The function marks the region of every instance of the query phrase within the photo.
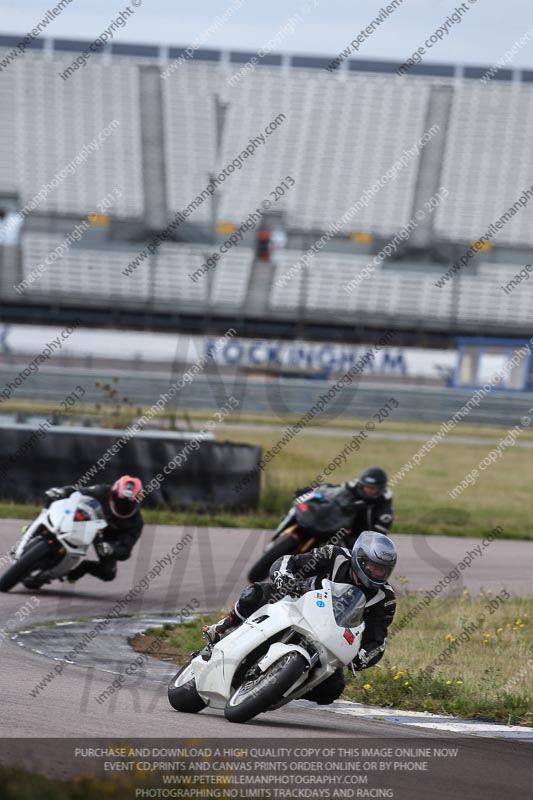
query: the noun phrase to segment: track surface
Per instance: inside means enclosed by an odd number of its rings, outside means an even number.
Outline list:
[[[190,539],[171,565],[164,565],[161,575],[150,583],[146,591],[128,604],[123,613],[187,615],[192,609],[226,608],[244,586],[247,567],[257,556],[270,533],[239,530],[182,528],[147,526],[133,558],[119,566],[118,578],[108,585],[87,576],[74,587],[57,583],[39,592],[39,604],[22,624],[11,626],[15,630],[38,622],[97,617],[104,614],[150,571],[153,565],[164,560],[174,544],[186,537]],[[0,705],[0,730],[7,736],[113,736],[117,735],[172,736],[183,734],[179,719],[169,708],[161,680],[137,679],[120,690],[114,703],[98,704],[95,699],[110,684],[109,666],[102,651],[99,669],[89,670],[73,663],[35,698],[28,694],[55,665],[51,659],[20,646],[13,639],[5,639],[1,647],[2,666],[0,681],[3,701]],[[320,737],[325,735],[406,736],[399,726],[317,713],[316,707],[302,703],[263,717],[247,726],[229,725],[216,710],[187,718],[187,734],[201,736],[241,736],[245,734],[261,737],[296,736]],[[397,536],[402,575],[408,576],[411,588],[432,588],[466,553],[478,546],[480,540]],[[533,549],[529,542],[493,542],[463,575],[464,585],[474,591],[481,587],[497,590],[504,585],[516,594],[529,593]],[[33,594],[19,587],[0,597],[1,619],[16,619],[18,611]],[[0,553],[4,553],[18,537],[20,522],[4,520],[0,524]],[[417,730],[409,729],[409,736],[417,735]]]

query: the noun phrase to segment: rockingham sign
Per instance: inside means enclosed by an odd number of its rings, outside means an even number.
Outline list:
[[[372,345],[366,344],[354,345],[296,341],[253,340],[236,338],[219,350],[215,360],[219,365],[263,369],[261,368],[330,373],[343,372],[351,368]],[[371,360],[365,366],[365,375],[392,375],[398,377],[413,377],[418,376],[440,378],[455,366],[456,356],[454,351],[436,351],[386,346]],[[216,340],[208,338],[206,345],[208,352]]]
[[[98,330],[79,327],[76,331],[76,335],[63,343],[62,354],[64,358],[108,360],[130,362],[137,368],[144,363],[149,364],[171,365],[177,362],[189,365],[208,355],[219,367],[292,371],[331,375],[345,372],[355,365],[362,356],[373,348],[371,343],[351,344],[329,343],[297,340],[291,341],[245,338],[234,336],[214,352],[216,338],[208,336],[141,332]],[[390,376],[396,378],[421,378],[440,379],[448,377],[456,367],[457,355],[454,350],[435,350],[391,346],[384,346],[365,366],[364,376]],[[57,334],[55,326],[7,325],[0,327],[0,358],[9,361],[31,356],[42,346],[42,342]]]

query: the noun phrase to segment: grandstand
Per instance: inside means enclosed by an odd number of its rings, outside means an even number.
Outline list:
[[[422,64],[399,78],[392,62],[348,60],[333,74],[326,69],[331,59],[272,55],[239,82],[228,80],[254,54],[201,50],[163,78],[162,73],[183,52],[178,48],[112,44],[66,81],[59,77],[86,43],[43,38],[0,73],[0,212],[6,215],[0,231],[0,300],[4,318],[42,318],[51,301],[59,314],[75,308],[87,316],[106,311],[116,321],[127,314],[159,324],[203,326],[232,318],[282,334],[299,325],[300,334],[319,324],[324,335],[352,337],[355,329],[394,328],[414,334],[446,337],[457,333],[524,334],[533,320],[533,290],[527,280],[509,296],[501,289],[530,259],[533,231],[527,206],[514,213],[467,266],[440,286],[437,281],[533,183],[533,150],[527,135],[533,111],[533,72],[501,69],[489,83],[479,81],[488,69]],[[287,233],[288,247],[272,265],[255,259],[255,228],[196,283],[190,276],[266,198],[288,175],[295,183],[273,206]],[[443,186],[448,194],[389,258],[374,258]],[[46,260],[80,220],[90,217],[91,228],[50,264]],[[306,266],[283,280],[302,254],[325,234],[323,245]],[[0,57],[19,40],[17,36],[0,36]],[[166,229],[166,240],[138,258],[156,234]],[[39,279],[15,288],[46,262]],[[346,288],[370,263],[373,267],[349,292]],[[224,170],[226,174],[212,194],[205,190]],[[251,141],[256,142],[249,158],[239,157]],[[103,199],[113,199],[102,213]]]

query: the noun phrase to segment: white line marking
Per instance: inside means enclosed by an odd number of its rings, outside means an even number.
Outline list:
[[[322,711],[365,718],[378,718],[387,722],[436,730],[443,730],[463,734],[502,738],[509,738],[533,741],[533,728],[522,726],[463,719],[434,714],[427,712],[408,711],[377,707],[343,701],[337,701],[329,707],[322,707]]]

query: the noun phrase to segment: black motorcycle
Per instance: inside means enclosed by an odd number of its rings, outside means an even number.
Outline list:
[[[292,508],[277,528],[271,541],[262,555],[249,571],[247,579],[251,582],[261,581],[267,578],[271,566],[278,558],[288,555],[305,553],[315,547],[323,546],[331,540],[338,546],[351,548],[356,538],[351,534],[350,527],[354,513],[354,501],[352,492],[344,486],[322,486],[295,498]]]

